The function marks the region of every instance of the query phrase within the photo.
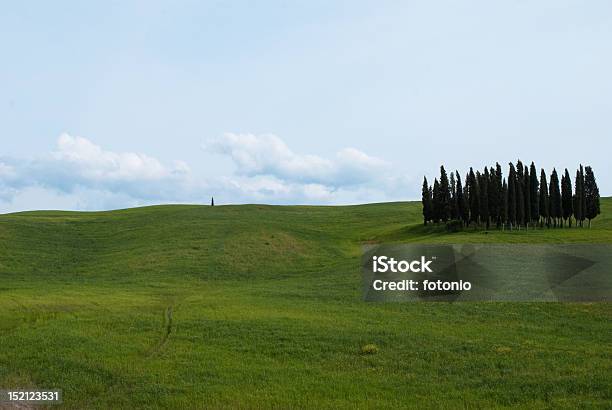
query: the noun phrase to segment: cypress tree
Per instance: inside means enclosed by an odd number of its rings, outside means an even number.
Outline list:
[[[517,225],[523,225],[525,222],[525,175],[524,171],[523,164],[520,159],[516,161],[516,221]]]
[[[542,226],[545,222],[548,226],[549,222],[549,210],[548,187],[547,180],[545,172],[542,167],[540,178],[539,201],[539,214]]]
[[[553,225],[556,227],[560,218],[562,218],[563,213],[562,210],[561,195],[559,187],[559,181],[557,172],[554,167],[550,178],[549,199],[549,215],[553,220]]]
[[[457,208],[458,219],[462,220],[466,224],[468,223],[469,217],[467,209],[467,205],[465,201],[465,197],[460,176],[458,172],[456,172],[456,181],[457,187],[456,185]]]
[[[516,194],[517,187],[516,174],[514,166],[512,163],[509,164],[510,168],[508,178],[508,223],[511,230],[516,222],[517,212],[517,192]]]
[[[430,206],[430,210],[429,221],[432,222],[433,222],[434,216],[434,211],[433,192],[433,186],[430,186],[428,192],[429,190],[429,197],[431,200]]]
[[[517,177],[516,186],[516,225],[519,227],[525,224],[525,219],[524,196],[524,185]]]
[[[517,180],[522,180],[524,177],[524,169],[521,159],[517,160],[516,168],[516,172]]]
[[[432,208],[432,199],[430,195],[430,189],[426,177],[424,179],[422,189],[422,198],[423,214],[424,226],[431,220]]]
[[[470,178],[470,173],[469,170],[466,174],[465,178],[464,193],[464,198],[467,200],[469,199],[468,194],[468,186]],[[468,200],[468,205],[469,205],[469,201]]]
[[[530,188],[530,208],[531,216],[530,218],[535,225],[539,219],[539,198],[538,181],[536,167],[533,161],[530,166],[530,170],[529,174],[530,182],[529,186]]]
[[[488,207],[490,220],[497,225],[499,216],[499,193],[497,189],[497,179],[496,170],[491,166],[489,171],[488,186]]]
[[[440,195],[440,219],[444,222],[450,219],[451,208],[450,199],[450,189],[448,177],[443,165],[440,168],[439,197]]]
[[[440,195],[440,186],[437,179],[435,177],[432,192],[432,221],[437,224],[441,220],[442,207]]]
[[[507,223],[508,219],[508,187],[505,177],[503,180],[501,192],[502,197],[501,216],[501,222],[503,227],[505,227]]]
[[[488,191],[489,179],[490,175],[486,166],[483,173],[485,174],[479,175],[480,184],[479,182],[480,196],[480,214],[481,220],[485,225],[486,229],[489,229],[490,223],[489,212],[488,197],[489,199]]]
[[[591,167],[587,166],[585,169],[585,185],[584,189],[586,200],[585,216],[589,221],[589,229],[591,226],[591,220],[595,218],[600,214],[600,196],[597,184],[596,183],[595,177]]]
[[[500,164],[496,162],[495,181],[495,189],[497,196],[497,218],[496,222],[498,229],[505,222],[503,217],[502,219],[502,207],[503,209],[505,199],[503,190],[502,174],[502,170]]]
[[[556,179],[557,183],[556,184],[557,207],[556,214],[557,212],[558,225],[562,227],[563,227],[563,217],[564,213],[563,206],[563,201],[561,187],[559,183],[559,179],[557,174]],[[556,175],[556,170],[555,173]]]
[[[479,218],[479,189],[478,182],[472,168],[470,168],[469,176],[469,180],[467,184],[468,188],[469,205],[470,213],[470,223],[475,222],[477,225]]]
[[[573,213],[573,209],[572,186],[571,179],[567,167],[563,176],[562,175],[561,189],[561,193],[563,213],[563,218],[570,228],[571,226],[571,217]]]
[[[587,208],[586,204],[585,183],[585,179],[584,170],[582,164],[580,164],[579,170],[580,168],[581,189],[582,209],[581,226],[583,226],[583,223],[586,218],[586,212]]]
[[[566,183],[564,174],[561,174],[560,187],[560,196],[561,208],[562,212],[560,220],[560,225],[561,227],[565,227],[567,221],[565,217],[564,204],[564,196],[563,196],[565,189],[565,183]]]
[[[524,169],[524,206],[525,220],[527,227],[531,221],[531,201],[530,197],[531,193],[529,168],[525,164]]]
[[[470,214],[471,210],[470,206],[471,202],[469,194],[469,183],[470,179],[469,170],[466,174],[465,180],[464,191],[464,199],[466,214],[465,216],[467,217],[466,226],[468,226],[470,222],[471,218]]]
[[[456,184],[455,177],[453,172],[451,172],[450,177],[450,218],[454,220],[458,219],[457,201],[456,188]]]
[[[524,192],[525,188],[524,173],[524,168],[522,162],[518,159],[516,166],[516,206],[517,220],[516,222],[519,227],[526,223],[525,202],[525,196]]]
[[[582,193],[581,184],[580,172],[581,171],[577,170],[575,180],[573,203],[574,214],[576,223],[576,226],[580,225],[583,218],[582,216],[583,212],[582,204],[581,191]]]

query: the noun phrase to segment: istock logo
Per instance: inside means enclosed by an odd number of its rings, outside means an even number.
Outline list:
[[[419,272],[423,273],[427,272],[431,273],[433,272],[429,266],[435,258],[427,260],[425,256],[421,256],[421,260],[414,260],[410,261],[404,260],[397,260],[392,257],[390,258],[386,256],[373,256],[373,272],[378,273],[392,272],[394,273]]]

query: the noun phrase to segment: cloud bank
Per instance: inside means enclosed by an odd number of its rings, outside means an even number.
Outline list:
[[[370,156],[354,148],[347,148],[338,152],[332,160],[313,155],[300,155],[295,153],[278,137],[274,135],[232,134],[227,132],[223,137],[210,141],[205,147],[211,151],[229,156],[235,164],[240,175],[250,176],[269,175],[288,182],[310,184],[320,184],[332,187],[353,186],[369,182],[375,179],[381,172],[386,170],[389,166],[383,160]]]
[[[195,174],[186,163],[179,161],[168,163],[142,153],[108,151],[86,138],[63,133],[58,139],[55,150],[29,159],[0,157],[0,211],[12,211],[26,209],[109,209],[159,203],[206,203],[212,195],[221,203],[330,204],[353,203],[402,198],[396,193],[410,182],[390,176],[391,165],[354,148],[342,149],[330,158],[293,152],[282,139],[273,135],[235,134],[230,133],[208,141],[203,146],[209,152],[226,157],[234,166],[235,172],[230,175],[211,178]]]

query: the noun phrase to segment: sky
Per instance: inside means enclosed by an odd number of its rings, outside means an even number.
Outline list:
[[[580,163],[593,166],[602,195],[612,195],[612,168],[609,164],[612,127],[612,5],[610,1],[315,1],[57,1],[51,2],[11,2],[3,6],[0,21],[0,213],[37,209],[103,210],[162,203],[209,203],[212,195],[216,203],[341,204],[419,199],[423,175],[433,181],[441,164],[464,175],[467,169],[519,160],[550,170],[568,168],[571,175]]]

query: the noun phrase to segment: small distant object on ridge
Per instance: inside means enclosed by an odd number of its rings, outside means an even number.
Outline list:
[[[216,205],[214,203],[214,197],[211,197],[211,206],[212,206]]]

